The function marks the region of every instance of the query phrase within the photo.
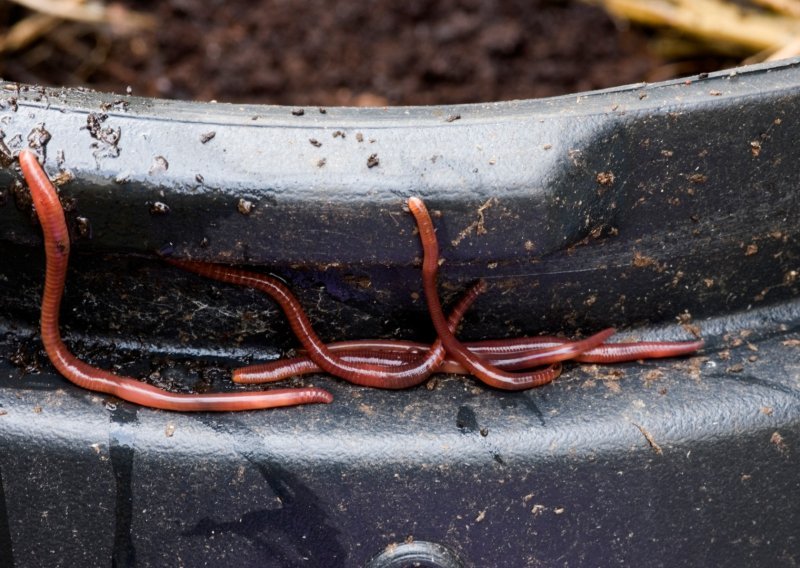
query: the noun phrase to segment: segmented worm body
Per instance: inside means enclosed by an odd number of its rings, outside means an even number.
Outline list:
[[[481,356],[471,353],[455,336],[446,323],[437,289],[438,267],[438,243],[430,216],[422,200],[412,196],[408,201],[408,206],[416,221],[423,250],[423,263],[422,270],[423,288],[433,324],[439,337],[443,343],[448,354],[481,381],[496,388],[507,390],[520,390],[548,384],[560,374],[560,365],[537,371],[513,374],[502,370],[484,360]]]
[[[314,403],[330,403],[334,398],[327,391],[317,388],[285,389],[262,392],[247,392],[208,394],[189,394],[171,393],[129,377],[120,376],[91,366],[75,357],[62,341],[59,328],[59,313],[67,272],[70,244],[64,212],[55,189],[32,151],[24,150],[18,155],[23,174],[30,188],[36,211],[43,231],[46,257],[46,270],[40,320],[42,341],[49,358],[59,373],[78,386],[89,390],[110,394],[127,401],[154,408],[179,411],[233,411],[259,409]]]

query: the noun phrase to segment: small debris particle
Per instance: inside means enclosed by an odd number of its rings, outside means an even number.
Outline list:
[[[155,156],[148,172],[151,175],[164,172],[168,170],[169,164],[167,160],[162,156]]]
[[[485,518],[486,514],[486,510],[482,510],[484,511],[480,511],[475,519],[475,522],[478,523],[482,522]]]
[[[706,278],[702,280],[704,284],[707,288],[710,288],[714,286],[714,280],[711,278]]]
[[[497,159],[495,157],[491,157],[489,161],[489,165],[495,165],[497,163]]]
[[[33,407],[33,412],[37,414],[39,414],[43,412],[43,407],[39,405],[37,405]]]
[[[216,136],[216,132],[214,131],[210,131],[205,133],[201,134],[200,138],[201,144],[205,144],[212,140]]]
[[[355,136],[357,142],[362,143],[364,140],[363,134],[361,132],[357,132]]]
[[[714,96],[721,96],[722,94],[722,92],[718,90],[710,90],[709,93],[709,95]]]
[[[8,414],[8,411],[4,409],[0,408],[0,416],[4,416]]]
[[[663,455],[663,451],[661,447],[657,443],[652,435],[643,427],[636,423],[632,424],[639,430],[645,438],[648,443],[655,453],[659,455]]]
[[[704,72],[703,72],[698,75],[699,80],[700,79],[704,79],[708,78],[709,74],[710,73]]]
[[[338,130],[334,132],[333,131],[332,137],[335,138],[339,138],[345,139],[346,135],[345,132],[341,131],[342,130]]]
[[[301,108],[302,109],[295,109],[291,111],[291,114],[295,116],[302,116],[305,114],[305,110]]]
[[[549,150],[553,148],[552,144],[548,143],[547,143],[542,146],[542,148],[545,150]]]
[[[379,165],[379,160],[377,154],[372,154],[368,157],[367,162],[367,167],[369,168],[373,168]]]
[[[678,321],[682,321],[682,318],[686,318],[682,325],[682,326],[687,332],[692,334],[695,338],[700,339],[701,337],[701,330],[699,326],[690,323],[692,315],[687,311],[686,311],[678,317]]]
[[[704,174],[700,173],[697,173],[690,175],[688,179],[689,179],[690,183],[697,184],[702,184],[707,182],[708,176]]]
[[[745,250],[745,256],[752,256],[758,253],[758,246],[754,243],[751,244],[747,245],[746,249]]]
[[[772,407],[763,406],[765,407],[761,407],[760,412],[765,415],[768,416],[772,416],[774,411]]]
[[[736,364],[732,365],[726,369],[726,372],[731,373],[738,373],[743,371],[744,370],[744,366],[741,362]]]
[[[565,508],[563,507],[557,507],[553,509],[553,513],[557,515],[560,515],[564,513],[565,512]]]
[[[657,260],[652,257],[646,256],[638,251],[634,251],[633,261],[632,263],[634,267],[643,268],[654,267],[657,271],[661,271],[665,268],[659,264]]]
[[[484,427],[479,430],[481,437],[487,437],[489,433],[489,429],[485,427]]]
[[[788,447],[783,438],[779,432],[775,431],[770,438],[770,443],[774,444],[779,451],[784,454],[788,451]]]
[[[461,115],[459,114],[452,114],[445,118],[445,122],[450,123],[454,122],[461,119]]]
[[[195,179],[197,183],[203,184],[205,180],[204,179],[204,178],[201,173],[200,175],[199,173],[195,175]]]
[[[647,98],[648,94],[643,92],[640,92],[638,97],[641,101],[642,100],[646,98]]]
[[[109,127],[103,128],[102,124],[109,117],[105,114],[90,113],[87,117],[87,124],[86,128],[90,134],[90,136],[98,141],[98,144],[92,144],[96,149],[95,154],[110,157],[116,157],[120,154],[117,146],[121,137],[121,129]]]
[[[150,213],[153,215],[164,215],[169,214],[170,210],[169,206],[162,202],[157,201],[150,204]]]
[[[751,153],[753,157],[757,157],[760,155],[761,149],[761,143],[759,140],[755,140],[750,142]]]
[[[327,112],[328,111],[324,108],[320,107],[318,110],[320,114],[326,114]]]
[[[477,208],[478,220],[474,221],[457,235],[451,242],[453,246],[457,246],[462,240],[468,236],[473,228],[476,235],[484,235],[488,233],[488,231],[485,226],[485,219],[484,212],[498,202],[496,197],[492,197]]]
[[[532,508],[531,509],[531,513],[535,516],[540,516],[545,510],[545,506],[541,504],[534,504]]]
[[[782,345],[784,346],[793,347],[800,347],[800,339],[790,339],[782,341]]]
[[[171,437],[175,434],[176,427],[174,423],[171,422],[166,425],[165,430],[165,434],[167,437]]]
[[[30,147],[37,150],[44,148],[51,139],[51,135],[45,128],[44,123],[37,125],[29,134],[27,139]]]
[[[321,147],[322,145],[322,143],[318,141],[318,140],[314,138],[310,138],[309,141],[312,146],[317,147]]]
[[[529,252],[534,250],[535,248],[535,244],[530,240],[526,240],[524,244],[524,249]]]
[[[237,210],[243,215],[250,215],[255,207],[255,204],[251,201],[247,200],[243,198],[240,198],[237,204]]]
[[[90,221],[87,217],[79,216],[76,219],[76,226],[79,237],[84,238],[91,238],[91,234],[92,234]]]
[[[596,179],[597,183],[603,186],[609,187],[614,184],[615,178],[615,174],[611,171],[607,171],[605,172],[598,172],[596,175]]]
[[[666,149],[667,150],[663,150],[660,152],[663,157],[667,157],[668,158],[673,156],[674,155],[674,151]]]
[[[318,160],[317,165],[318,168],[321,168],[325,166],[327,161],[326,162],[326,158],[321,158],[323,159]]]
[[[72,181],[75,177],[74,173],[70,170],[62,170],[57,173],[52,179],[53,184],[60,187]]]
[[[661,380],[664,376],[664,372],[659,369],[651,369],[645,373],[643,377],[646,382],[651,382]]]

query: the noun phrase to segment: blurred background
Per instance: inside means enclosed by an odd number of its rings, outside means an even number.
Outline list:
[[[105,91],[178,99],[301,105],[342,105],[373,106],[464,103],[542,97],[646,81],[650,82],[754,62],[794,56],[800,53],[800,0],[369,0],[332,2],[328,0],[186,0],[123,2],[72,0],[11,0],[0,3],[0,77],[6,80],[55,86],[83,86]]]

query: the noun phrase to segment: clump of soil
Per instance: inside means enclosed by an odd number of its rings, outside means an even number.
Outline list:
[[[173,0],[168,2],[152,1],[128,2],[129,8],[155,17],[156,27],[124,37],[95,25],[64,23],[15,56],[2,58],[0,73],[6,79],[53,85],[90,86],[100,90],[122,92],[130,85],[134,94],[167,98],[304,105],[404,105],[460,103],[542,97],[642,81],[664,63],[648,53],[645,33],[618,26],[599,8],[576,2],[549,0],[405,0],[373,0],[369,2],[314,0],[299,3],[283,0],[235,1]],[[6,26],[30,13],[16,7],[1,14]]]

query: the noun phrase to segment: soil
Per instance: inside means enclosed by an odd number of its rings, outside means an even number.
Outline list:
[[[573,1],[539,0],[385,0],[333,2],[325,0],[290,1],[153,0],[129,3],[131,9],[156,16],[157,28],[127,37],[88,24],[62,24],[28,48],[0,61],[0,75],[7,80],[53,85],[88,86],[105,91],[124,92],[129,85],[136,95],[182,99],[302,105],[347,105],[370,106],[464,103],[541,97],[583,91],[652,79],[669,66],[648,51],[646,33],[614,22],[599,8]],[[7,28],[30,13],[18,7],[6,7],[0,14],[0,25]]]

